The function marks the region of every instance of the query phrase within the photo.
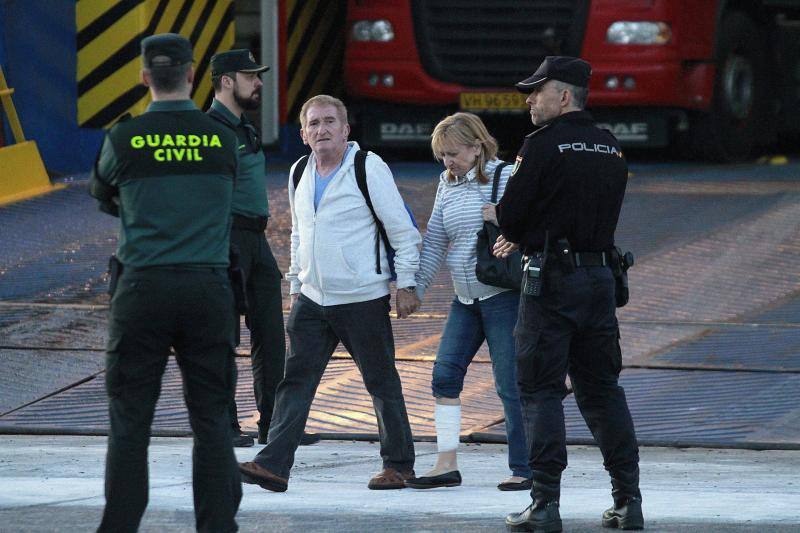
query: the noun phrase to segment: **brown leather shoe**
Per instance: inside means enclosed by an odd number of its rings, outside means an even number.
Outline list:
[[[242,482],[250,484],[256,484],[267,490],[278,492],[285,492],[288,487],[288,480],[280,477],[254,462],[239,463],[239,470],[242,475]]]
[[[401,472],[391,467],[387,467],[382,471],[374,476],[368,483],[368,489],[375,490],[384,490],[401,489],[405,488],[405,481],[414,477],[415,474],[413,470]]]

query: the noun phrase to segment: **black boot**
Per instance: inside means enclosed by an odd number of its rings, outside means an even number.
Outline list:
[[[312,445],[318,443],[321,439],[320,435],[315,433],[310,433],[304,432],[301,438],[299,445],[304,446]]]
[[[550,474],[542,471],[534,470],[532,475],[533,487],[531,493],[534,502],[521,513],[513,513],[508,515],[505,520],[508,531],[531,531],[545,533],[558,532],[562,531],[562,524],[559,511],[560,485],[561,474]]]
[[[508,515],[505,520],[508,531],[522,532],[555,533],[562,531],[562,524],[559,511],[559,504],[556,500],[546,502],[535,502],[523,511],[519,513],[512,513]]]
[[[257,440],[258,444],[266,444],[268,435],[269,426],[269,422],[265,422],[259,421],[258,424],[258,435]]]
[[[644,522],[641,504],[642,500],[639,488],[639,471],[638,466],[633,471],[613,471],[612,476],[612,496],[614,500],[614,506],[603,513],[602,520],[603,527],[614,528],[626,530],[639,530],[644,528]]]
[[[253,437],[245,433],[240,430],[235,430],[233,436],[232,443],[233,447],[251,447],[254,445],[254,441]]]

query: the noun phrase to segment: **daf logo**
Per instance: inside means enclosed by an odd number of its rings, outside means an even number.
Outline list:
[[[609,130],[619,141],[644,141],[648,140],[648,124],[645,122],[640,122],[626,123],[620,122],[618,123],[601,123],[597,124],[598,127]]]
[[[431,133],[431,124],[426,122],[416,123],[402,123],[384,122],[380,124],[380,136],[382,140],[428,140]]]

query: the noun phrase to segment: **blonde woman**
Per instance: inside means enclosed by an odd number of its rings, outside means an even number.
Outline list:
[[[460,395],[468,366],[484,341],[488,343],[497,392],[503,404],[508,442],[510,476],[498,485],[499,490],[529,490],[531,477],[516,378],[516,363],[513,330],[517,315],[519,292],[487,285],[478,281],[475,274],[477,232],[482,228],[484,207],[490,204],[493,175],[500,162],[496,157],[497,145],[478,116],[467,113],[457,113],[442,120],[433,131],[431,144],[434,157],[444,165],[420,257],[420,269],[416,276],[417,296],[421,300],[446,257],[455,292],[441,340],[432,376],[438,454],[435,466],[423,475],[406,481],[406,486],[420,489],[461,485],[457,461],[461,414]],[[498,198],[502,195],[511,172],[511,166],[501,169]],[[487,220],[493,220],[494,209],[485,209]]]

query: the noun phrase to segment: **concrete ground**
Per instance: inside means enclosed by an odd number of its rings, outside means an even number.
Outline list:
[[[522,510],[530,501],[526,492],[499,492],[494,485],[508,475],[505,445],[490,444],[461,444],[459,467],[465,482],[458,488],[428,490],[370,491],[365,487],[370,476],[380,469],[377,442],[323,441],[315,445],[300,448],[287,493],[272,493],[253,485],[244,485],[238,521],[242,531],[404,531],[437,532],[460,531],[504,531],[503,517],[509,512]],[[646,447],[641,450],[642,488],[647,531],[673,531],[800,532],[800,451],[754,451],[750,450]],[[0,532],[93,531],[99,522],[103,504],[103,478],[106,441],[104,437],[32,436],[0,436]],[[154,438],[150,448],[150,501],[140,531],[192,531],[194,527],[191,484],[191,438]],[[570,464],[563,477],[561,509],[565,532],[603,531],[599,524],[602,511],[610,505],[610,487],[597,447],[574,446],[569,449]],[[434,443],[417,443],[417,473],[424,473],[435,461]],[[240,461],[250,460],[258,448],[235,450]]]

